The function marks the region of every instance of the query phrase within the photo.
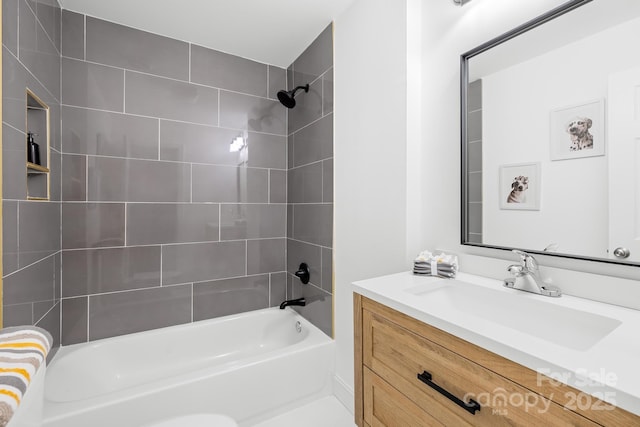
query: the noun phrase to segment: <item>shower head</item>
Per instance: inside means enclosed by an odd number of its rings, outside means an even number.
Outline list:
[[[286,107],[290,109],[295,107],[296,103],[294,98],[297,91],[303,88],[305,92],[309,92],[309,84],[305,84],[307,85],[297,87],[290,91],[280,90],[277,94],[278,100]]]

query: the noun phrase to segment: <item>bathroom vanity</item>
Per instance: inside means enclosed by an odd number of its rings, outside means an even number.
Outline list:
[[[358,426],[460,426],[464,425],[483,426],[521,425],[630,426],[640,425],[640,378],[635,361],[640,360],[640,347],[635,342],[633,328],[640,320],[640,315],[637,311],[567,296],[551,298],[503,288],[500,281],[459,273],[459,280],[449,280],[402,273],[354,283],[355,385],[355,416]]]

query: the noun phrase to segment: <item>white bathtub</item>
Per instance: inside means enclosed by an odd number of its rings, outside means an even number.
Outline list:
[[[334,368],[334,342],[291,309],[272,308],[258,311],[91,342],[61,348],[47,370],[44,413],[45,427],[138,427],[172,417],[196,413],[219,413],[231,416],[242,426],[249,426],[298,404],[331,394],[331,387]]]

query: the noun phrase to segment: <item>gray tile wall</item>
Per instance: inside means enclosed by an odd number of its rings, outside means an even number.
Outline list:
[[[3,82],[3,115],[2,119],[3,145],[3,275],[3,326],[34,324],[45,328],[53,335],[56,349],[60,345],[61,227],[60,178],[61,174],[60,121],[61,10],[56,0],[3,0],[3,6]],[[51,121],[51,178],[50,187],[51,201],[27,201],[26,170],[26,88],[30,89],[50,107]]]
[[[287,70],[290,89],[300,85],[311,84],[308,94],[302,91],[296,94],[296,106],[289,111],[287,134],[288,152],[288,167],[287,171],[288,191],[287,258],[287,298],[306,297],[307,306],[295,309],[326,333],[332,336],[332,304],[333,290],[332,281],[333,201],[333,36],[332,25],[329,25]],[[293,275],[301,262],[309,264],[311,276],[309,285],[304,285]]]
[[[482,243],[482,183],[483,179],[482,162],[482,79],[470,83],[468,87],[468,96],[467,111],[469,127],[473,130],[468,135],[467,147],[468,153],[468,183],[467,187],[469,211],[468,229],[469,233],[468,240],[472,243]]]
[[[285,87],[286,70],[63,10],[62,15],[62,143],[61,148],[62,178],[62,341],[65,345],[278,305],[286,298],[287,178],[287,110],[276,101],[276,91]],[[240,152],[230,152],[230,143],[241,136],[247,144]],[[310,238],[326,243],[326,235],[311,232]],[[309,234],[308,225],[298,231]],[[17,207],[11,202],[10,213]]]

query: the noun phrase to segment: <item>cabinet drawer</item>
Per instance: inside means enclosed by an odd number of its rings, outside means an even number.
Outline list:
[[[594,426],[598,425],[578,414],[566,409],[544,397],[505,378],[484,367],[404,328],[378,314],[363,309],[363,363],[421,408],[434,416],[445,425],[506,426],[523,425],[568,426]],[[481,408],[473,414],[462,406],[472,398]]]
[[[384,426],[391,427],[444,426],[442,424],[375,374],[368,369],[364,367],[364,414],[365,426],[378,427]]]

